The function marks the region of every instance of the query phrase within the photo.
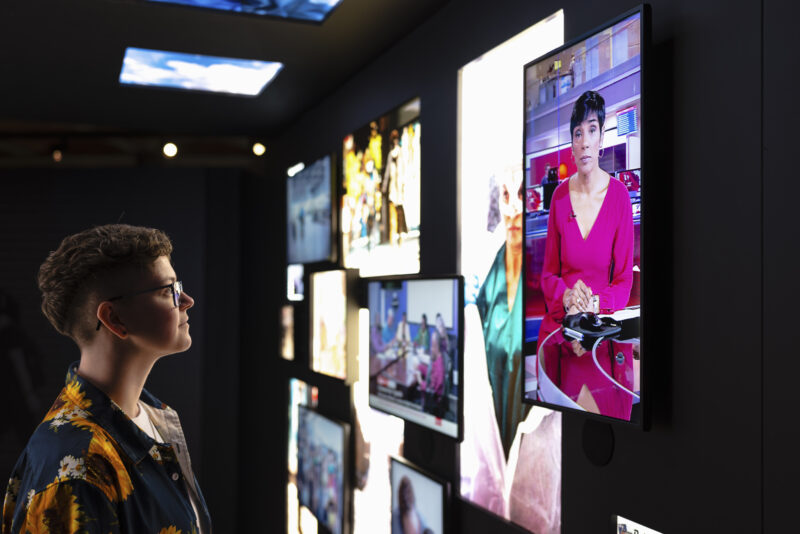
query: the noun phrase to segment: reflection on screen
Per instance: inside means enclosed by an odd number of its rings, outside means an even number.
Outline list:
[[[331,156],[325,156],[287,179],[287,261],[291,264],[301,264],[323,261],[331,257]]]
[[[389,280],[368,282],[368,291],[370,322],[369,376],[370,406],[458,438],[459,404],[459,391],[458,384],[461,361],[459,338],[460,333],[459,284],[457,279],[434,279],[430,280]]]
[[[261,15],[300,20],[321,22],[325,20],[332,10],[339,4],[341,0],[150,0],[148,1],[192,6],[196,7],[257,15]]]
[[[587,38],[525,66],[525,109],[524,162],[525,212],[524,229],[525,399],[631,421],[639,400],[639,329],[626,333],[626,338],[602,338],[594,348],[586,336],[583,345],[570,334],[585,332],[588,322],[576,330],[561,330],[565,315],[589,312],[609,315],[625,311],[638,317],[640,277],[641,163],[641,12],[636,12]],[[584,183],[607,183],[595,210],[585,208]],[[573,300],[569,295],[583,284],[587,289]]]
[[[251,96],[256,96],[270,83],[283,67],[283,63],[275,62],[229,58],[127,47],[119,79],[122,84],[224,93]]]

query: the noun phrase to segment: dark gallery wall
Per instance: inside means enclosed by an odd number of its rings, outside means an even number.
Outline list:
[[[12,365],[9,351],[15,347],[0,345],[0,389],[5,409],[15,408],[8,414],[26,413],[0,429],[0,473],[7,478],[27,439],[61,389],[69,363],[79,360],[79,351],[72,341],[58,334],[40,312],[36,275],[40,264],[65,236],[95,225],[118,222],[162,228],[171,237],[174,246],[173,265],[186,290],[197,302],[189,312],[193,345],[187,352],[162,359],[154,368],[145,387],[179,412],[192,457],[192,462],[214,517],[224,524],[234,524],[236,489],[235,451],[238,443],[238,334],[239,279],[238,214],[240,170],[157,168],[129,169],[51,170],[44,169],[4,170],[0,172],[0,291],[12,298],[19,313],[15,326],[27,341],[23,344],[26,369],[21,372],[33,378],[35,412],[27,416],[26,402],[12,395],[20,381],[20,372]]]
[[[790,254],[800,240],[786,221],[799,191],[790,165],[785,113],[797,114],[797,105],[783,106],[791,70],[790,25],[799,18],[781,0],[736,1],[653,0],[652,49],[646,65],[652,82],[645,95],[651,105],[646,127],[648,189],[645,279],[645,353],[651,372],[652,425],[647,432],[614,426],[615,452],[609,464],[601,468],[590,463],[582,446],[583,419],[572,414],[563,417],[563,533],[605,532],[612,514],[619,514],[663,532],[757,532],[787,525],[791,506],[781,488],[798,480],[792,449],[797,442],[796,426],[790,419],[797,364],[786,352],[792,344],[782,337],[781,321],[798,289]],[[431,274],[456,271],[458,219],[456,196],[457,74],[459,67],[563,7],[567,42],[635,6],[629,1],[585,2],[580,0],[506,1],[494,4],[467,0],[451,2],[306,114],[274,143],[266,180],[243,182],[243,242],[254,243],[243,254],[242,277],[267,304],[242,316],[241,420],[261,418],[263,402],[278,407],[265,425],[252,426],[241,442],[240,529],[256,530],[266,516],[285,517],[287,380],[293,375],[318,386],[327,414],[349,418],[349,391],[335,381],[313,375],[304,368],[307,355],[298,351],[298,363],[282,362],[278,356],[278,305],[284,296],[284,266],[276,257],[273,242],[260,237],[269,229],[283,229],[285,168],[298,161],[311,161],[330,151],[340,155],[343,135],[414,96],[422,100],[422,273]],[[406,452],[428,468],[448,476],[455,448],[441,443],[433,454],[423,451],[425,438],[406,431]],[[513,532],[518,530],[468,505],[458,504],[458,532]],[[305,321],[307,309],[299,308],[297,321]]]

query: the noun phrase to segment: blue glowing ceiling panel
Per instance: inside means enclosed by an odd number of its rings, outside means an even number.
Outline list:
[[[333,9],[339,4],[342,0],[149,0],[149,1],[193,6],[203,8],[266,16],[279,17],[290,19],[319,22],[324,21]]]
[[[274,78],[283,67],[283,63],[275,62],[218,57],[128,47],[126,51],[119,79],[121,84],[203,91],[252,96],[258,95]]]

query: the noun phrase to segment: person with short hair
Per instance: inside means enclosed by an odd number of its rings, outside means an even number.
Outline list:
[[[171,264],[172,243],[162,230],[119,224],[97,226],[65,238],[41,265],[38,277],[43,313],[58,332],[71,338],[80,349],[80,360],[69,366],[65,386],[33,434],[13,470],[5,496],[2,517],[2,534],[29,532],[145,533],[211,533],[211,519],[194,473],[177,413],[143,388],[154,363],[164,356],[185,351],[191,346],[188,311],[195,302],[184,290]]]

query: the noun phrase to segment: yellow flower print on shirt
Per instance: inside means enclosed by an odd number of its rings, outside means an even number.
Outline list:
[[[73,534],[79,531],[86,524],[86,518],[80,509],[70,485],[53,483],[43,491],[33,496],[28,507],[25,523],[20,531],[32,534],[48,534],[56,532],[68,534]]]
[[[159,533],[160,534],[182,534],[182,531],[174,526],[169,526],[171,527],[162,528]]]
[[[116,448],[105,432],[98,427],[91,440],[85,460],[86,480],[100,489],[112,503],[126,500],[133,490],[130,476]]]

